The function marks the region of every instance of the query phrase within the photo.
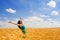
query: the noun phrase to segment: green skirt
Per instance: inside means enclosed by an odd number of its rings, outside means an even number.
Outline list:
[[[21,28],[22,31],[25,35],[26,33],[26,27],[23,25]]]

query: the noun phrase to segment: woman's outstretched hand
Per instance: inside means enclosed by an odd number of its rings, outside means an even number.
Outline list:
[[[7,22],[10,23],[12,23],[12,21]]]

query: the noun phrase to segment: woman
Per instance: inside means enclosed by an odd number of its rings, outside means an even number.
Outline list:
[[[23,26],[23,22],[21,18],[20,19],[17,23],[18,24],[11,22],[13,21],[10,21],[8,22],[18,26],[19,30],[20,28],[21,30],[24,35],[23,37],[27,36],[26,35],[26,29],[24,25]]]

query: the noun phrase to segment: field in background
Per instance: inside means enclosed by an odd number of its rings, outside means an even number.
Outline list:
[[[23,35],[20,29],[16,28],[17,29],[9,29],[5,28],[4,30],[4,28],[0,28],[0,40],[60,40],[60,28],[27,28],[27,31],[26,38],[22,38]]]

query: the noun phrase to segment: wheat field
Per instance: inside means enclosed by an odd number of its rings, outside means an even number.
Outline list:
[[[27,33],[26,34],[26,38],[22,38],[23,35],[20,29],[16,28],[13,29],[9,28],[0,28],[0,40],[60,40],[60,28],[28,28],[26,29]]]

